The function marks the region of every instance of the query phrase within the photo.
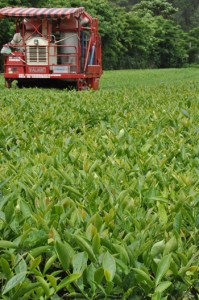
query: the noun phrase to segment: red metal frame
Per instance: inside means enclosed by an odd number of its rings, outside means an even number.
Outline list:
[[[10,87],[13,80],[16,80],[20,83],[32,81],[35,79],[58,79],[68,82],[74,82],[78,90],[89,89],[87,88],[99,89],[99,79],[102,73],[101,50],[101,39],[98,33],[98,20],[92,17],[86,12],[82,10],[80,14],[71,18],[48,18],[37,18],[26,16],[23,12],[23,16],[16,16],[16,32],[21,32],[23,43],[19,45],[15,44],[6,44],[13,49],[12,53],[4,56],[4,68],[5,86]],[[81,24],[82,20],[86,20],[88,24]],[[67,40],[71,39],[73,44],[68,43]],[[40,57],[41,61],[37,62],[37,57]],[[65,38],[61,39],[62,33]],[[27,9],[29,16],[30,11]],[[60,40],[56,38],[59,36]],[[1,18],[1,9],[0,16]]]

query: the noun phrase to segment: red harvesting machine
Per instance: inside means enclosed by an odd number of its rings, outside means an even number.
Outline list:
[[[13,37],[12,41],[3,46],[1,52],[4,56],[4,68],[5,86],[10,88],[13,81],[17,80],[19,87],[25,86],[31,86],[37,83],[46,83],[48,87],[53,83],[61,83],[63,87],[71,86],[75,86],[77,90],[82,90],[90,88],[96,90],[99,88],[99,79],[102,74],[101,47],[101,39],[98,33],[98,18],[92,18],[82,7],[74,8],[33,8],[5,7],[0,10],[0,18],[15,18],[16,24],[16,32]]]

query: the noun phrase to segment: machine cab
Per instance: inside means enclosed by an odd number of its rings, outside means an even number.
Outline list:
[[[1,52],[4,56],[4,68],[5,86],[10,87],[13,80],[17,80],[19,86],[28,86],[37,81],[45,80],[53,80],[60,81],[64,84],[73,84],[80,90],[90,88],[99,89],[99,79],[102,73],[101,56],[101,39],[98,33],[98,20],[86,13],[83,7],[75,8],[12,8],[8,7],[0,9],[0,18],[5,17],[15,18],[16,24],[16,32],[13,37],[12,41],[8,42],[2,49]]]

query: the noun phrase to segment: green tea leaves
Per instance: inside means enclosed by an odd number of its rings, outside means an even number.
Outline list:
[[[68,270],[73,256],[74,255],[74,251],[71,246],[67,243],[66,242],[64,243],[57,241],[56,240],[55,247],[56,251],[59,259],[61,263],[63,268],[65,271]]]
[[[146,282],[148,286],[152,288],[154,286],[153,282],[148,273],[145,269],[145,271],[137,268],[133,268],[132,270],[137,274],[139,275],[140,279],[139,281],[141,282],[144,281]]]
[[[94,262],[96,261],[96,257],[91,245],[89,243],[86,239],[78,235],[73,235],[74,239],[79,246],[81,250],[82,250],[86,251],[90,260]]]
[[[17,300],[76,298],[88,299],[131,298],[162,300],[176,294],[179,299],[193,299],[197,291],[199,278],[198,263],[199,196],[198,191],[199,160],[198,133],[198,88],[199,68],[187,69],[110,71],[104,73],[101,83],[101,90],[94,92],[86,91],[81,93],[54,89],[4,89],[2,77],[0,77],[1,93],[0,126],[0,276],[2,286],[0,298]]]
[[[12,242],[4,240],[0,240],[0,248],[8,249],[11,248],[17,248],[16,244]]]
[[[4,289],[3,290],[2,296],[3,295],[7,293],[12,289],[16,287],[16,286],[20,284],[25,280],[26,276],[26,272],[22,272],[22,273],[17,274],[14,276],[9,280],[8,281]]]
[[[115,275],[116,271],[116,263],[114,257],[108,252],[106,252],[103,258],[103,263],[102,263],[104,271],[104,274],[107,281],[112,281]]]
[[[169,269],[171,261],[171,255],[167,255],[163,257],[158,264],[158,266],[155,279],[156,286],[157,286],[163,277]]]
[[[154,257],[162,253],[165,247],[165,241],[163,240],[161,241],[160,241],[154,244],[151,250],[151,256]]]

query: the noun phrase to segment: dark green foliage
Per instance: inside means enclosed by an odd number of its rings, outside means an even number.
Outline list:
[[[154,66],[162,68],[169,67],[182,67],[187,60],[187,53],[186,34],[181,30],[179,26],[174,25],[172,21],[166,20],[159,16],[156,20],[156,31],[154,37],[154,42],[150,50],[150,58],[149,60]]]
[[[170,18],[177,10],[169,3],[165,0],[155,0],[151,1],[147,0],[143,0],[141,1],[132,8],[140,11],[143,16],[147,13],[149,13],[153,16],[162,16],[166,18]]]
[[[189,62],[192,63],[199,63],[199,27],[193,28],[195,29],[190,30],[189,35],[189,48],[188,52],[189,56]]]
[[[96,16],[99,20],[99,29],[102,39],[103,69],[118,69],[141,68],[180,67],[187,63],[198,63],[198,36],[197,34],[199,26],[199,5],[198,0],[118,0],[116,1],[110,0],[39,0],[35,1],[19,0],[14,1],[10,0],[2,0],[0,7],[9,6],[48,7],[72,7],[83,6],[92,16]],[[0,44],[3,44],[10,40],[14,30],[13,21],[1,20]]]
[[[199,26],[199,20],[198,16],[199,12],[199,4],[198,0],[188,0],[190,1],[184,0],[168,0],[168,2],[172,3],[178,10],[174,16],[174,18],[178,24],[182,26],[182,28],[186,30],[187,31],[195,27]]]

